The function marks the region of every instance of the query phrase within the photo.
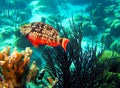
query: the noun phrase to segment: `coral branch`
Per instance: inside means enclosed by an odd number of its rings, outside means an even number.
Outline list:
[[[25,85],[21,84],[23,83],[23,80],[26,74],[25,75],[25,71],[29,68],[27,68],[29,63],[30,57],[32,53],[32,50],[31,49],[27,47],[23,52],[18,52],[17,49],[14,49],[12,53],[10,55],[10,47],[7,47],[3,49],[0,53],[0,61],[1,71],[4,79],[3,80],[0,84],[0,86],[6,87],[6,88],[10,87],[8,88],[13,88],[18,87],[16,88],[21,88]]]

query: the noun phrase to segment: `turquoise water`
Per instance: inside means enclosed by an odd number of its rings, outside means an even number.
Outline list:
[[[1,80],[0,88],[9,88],[5,85],[7,85],[11,88],[71,88],[120,88],[120,73],[119,63],[120,55],[120,0],[0,0],[0,60],[0,82]],[[24,61],[24,56],[22,56],[20,61],[13,60],[14,57],[18,58],[16,54],[12,54],[15,50],[22,53],[22,50],[25,50],[26,47],[30,47],[32,49],[32,53],[29,60],[27,64],[23,66],[23,73],[20,73],[15,70],[16,68],[19,69],[22,65]],[[45,34],[47,43],[43,44],[44,43],[39,42],[38,46],[40,47],[36,48],[34,43],[27,37],[34,38],[34,36],[38,36],[36,41],[42,40],[40,33]],[[21,32],[22,27],[26,24],[30,25],[24,30],[32,30],[24,36]],[[8,59],[5,58],[4,52],[4,48],[8,46],[10,47],[10,51],[7,55]],[[66,45],[66,51],[63,45],[64,41],[63,40],[64,38],[69,39],[70,42]],[[38,26],[42,28],[38,30],[44,30],[48,29],[47,33],[43,33],[36,30]],[[49,44],[48,41],[53,42],[54,38],[55,41],[59,41],[54,44]],[[52,31],[50,31],[48,27],[52,27],[53,35],[51,36]],[[35,60],[37,68],[32,64]],[[7,76],[13,73],[15,77],[12,76],[11,77]],[[14,64],[9,68],[9,63]],[[45,72],[42,72],[42,69],[45,69]],[[41,26],[40,24],[41,22],[44,26]],[[45,24],[48,28],[45,29]],[[31,37],[29,33],[33,34]],[[59,44],[54,47],[55,44]],[[30,71],[34,68],[35,70]],[[16,80],[11,80],[12,78]],[[52,38],[52,40],[49,39]]]

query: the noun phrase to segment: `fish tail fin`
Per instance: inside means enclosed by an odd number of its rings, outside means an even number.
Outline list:
[[[66,38],[61,38],[60,40],[62,41],[60,43],[61,45],[65,51],[66,53],[66,49],[67,45],[70,41],[70,40]]]

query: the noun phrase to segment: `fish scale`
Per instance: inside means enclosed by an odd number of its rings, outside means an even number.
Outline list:
[[[32,23],[31,25],[33,30],[31,30],[38,33],[40,33],[38,34],[36,35],[39,36],[43,36],[41,37],[48,38],[49,38],[54,41],[57,41],[57,37],[58,35],[57,31],[52,28],[52,27],[47,25],[43,23],[38,22],[36,23]],[[42,35],[39,35],[40,34],[41,34]],[[54,36],[54,37],[53,38],[53,36]]]

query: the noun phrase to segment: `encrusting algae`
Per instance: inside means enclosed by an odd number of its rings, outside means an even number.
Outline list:
[[[1,72],[3,76],[3,77],[0,83],[0,88],[4,88],[2,87],[9,88],[15,88],[15,87],[19,88],[23,88],[23,79],[25,76],[26,67],[28,66],[30,59],[31,53],[32,55],[32,50],[28,47],[23,51],[22,52],[18,52],[17,49],[14,49],[12,53],[10,55],[10,47],[7,47],[3,49],[0,53],[0,64]]]

